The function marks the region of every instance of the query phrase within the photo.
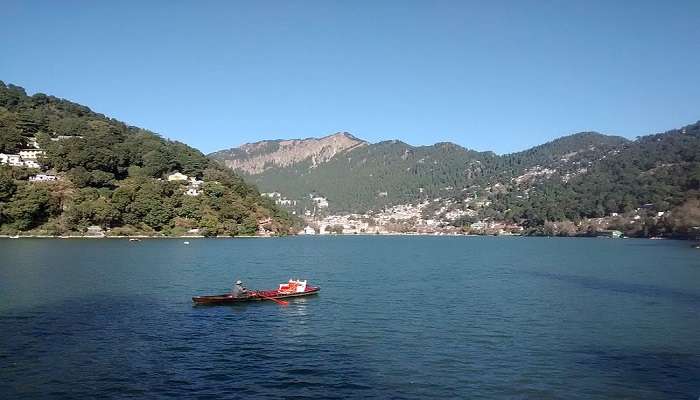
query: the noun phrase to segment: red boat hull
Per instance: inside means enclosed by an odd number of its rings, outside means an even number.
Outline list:
[[[230,294],[203,296],[198,296],[192,297],[193,303],[200,305],[210,305],[231,304],[258,301],[269,300],[269,298],[282,299],[307,296],[316,294],[320,291],[320,287],[307,286],[305,292],[295,293],[281,293],[277,290],[273,290],[257,291],[247,297],[234,297]]]

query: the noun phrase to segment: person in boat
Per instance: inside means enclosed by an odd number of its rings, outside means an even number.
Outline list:
[[[234,285],[232,289],[232,296],[235,297],[248,297],[250,294],[248,290],[243,284],[241,280],[237,280]]]

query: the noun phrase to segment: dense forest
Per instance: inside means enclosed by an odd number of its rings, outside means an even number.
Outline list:
[[[261,173],[245,177],[267,192],[278,192],[292,200],[297,200],[297,211],[312,207],[308,194],[317,194],[328,198],[330,213],[361,213],[380,210],[393,205],[432,201],[423,218],[432,218],[429,214],[438,210],[456,209],[469,210],[469,215],[454,223],[465,225],[477,221],[501,221],[518,224],[540,232],[547,223],[571,221],[578,223],[585,219],[608,217],[644,209],[647,214],[658,216],[672,210],[689,210],[700,196],[700,122],[682,128],[633,140],[591,132],[584,132],[560,138],[525,151],[500,156],[490,152],[475,152],[450,143],[415,147],[399,141],[389,141],[371,144],[340,153],[324,163],[315,165],[309,160],[282,167],[274,166]],[[671,230],[684,230],[675,222]]]
[[[360,147],[333,158],[317,167],[312,167],[311,160],[283,168],[273,168],[256,175],[245,175],[247,179],[257,184],[265,191],[276,191],[300,202],[300,207],[307,206],[308,194],[313,193],[329,197],[331,212],[363,212],[369,210],[378,210],[390,205],[414,202],[418,199],[432,198],[454,194],[455,189],[480,176],[481,165],[493,163],[495,154],[470,151],[450,143],[442,143],[431,146],[415,147],[399,141],[387,141],[371,145]],[[465,173],[465,167],[470,165],[471,169]]]
[[[256,188],[245,183],[240,176],[210,160],[197,150],[178,142],[166,140],[152,132],[125,124],[92,111],[87,107],[40,93],[28,96],[23,88],[0,82],[0,153],[15,154],[23,150],[39,147],[44,153],[37,158],[42,169],[0,165],[0,233],[30,232],[38,234],[59,235],[85,232],[88,227],[97,227],[111,235],[153,234],[158,235],[180,235],[190,233],[209,235],[251,235],[261,231],[271,234],[287,234],[295,222],[290,215],[265,197],[261,197]],[[57,180],[45,182],[27,180],[37,174],[49,175]],[[167,176],[177,171],[190,178],[170,182]]]
[[[700,123],[696,123],[678,130],[642,137],[632,142],[625,142],[605,150],[598,160],[587,162],[585,172],[564,180],[559,172],[526,188],[513,186],[509,190],[494,195],[494,207],[503,213],[503,217],[515,220],[527,220],[530,225],[541,225],[546,221],[572,220],[601,217],[615,213],[623,213],[642,207],[664,212],[700,196]]]

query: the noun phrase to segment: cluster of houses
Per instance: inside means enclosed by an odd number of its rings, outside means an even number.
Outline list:
[[[37,169],[41,169],[42,166],[38,159],[44,155],[44,150],[40,149],[37,139],[33,137],[29,139],[29,146],[32,147],[19,150],[18,154],[10,154],[0,153],[0,164],[5,164],[13,167]],[[59,180],[58,176],[50,174],[37,174],[29,177],[29,182],[50,182]]]
[[[268,192],[266,193],[261,193],[262,196],[268,197],[274,200],[276,204],[288,207],[293,207],[297,205],[297,201],[295,200],[291,200],[281,195],[281,193],[277,192]]]
[[[183,181],[187,182],[187,187],[184,195],[193,196],[199,196],[201,193],[201,187],[204,182],[201,180],[196,179],[196,177],[190,177],[186,175],[179,172],[175,172],[175,173],[168,175],[167,180],[170,181],[182,182]]]
[[[30,148],[22,149],[16,154],[10,154],[0,153],[0,164],[6,164],[15,167],[22,167],[39,169],[41,166],[38,161],[38,158],[44,154],[44,151],[40,149],[38,144],[35,138],[30,138],[29,141]]]

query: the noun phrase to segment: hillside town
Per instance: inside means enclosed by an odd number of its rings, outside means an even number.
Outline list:
[[[313,193],[309,195],[312,207],[299,216],[304,220],[304,227],[296,233],[302,235],[359,235],[363,234],[376,235],[391,235],[395,234],[416,235],[483,235],[514,236],[530,234],[539,234],[549,236],[595,236],[617,238],[624,236],[623,231],[646,231],[670,215],[668,211],[655,211],[652,204],[647,204],[628,213],[612,213],[606,217],[584,219],[577,222],[568,221],[546,222],[540,230],[534,232],[526,226],[489,218],[479,218],[479,210],[490,205],[489,201],[476,196],[467,198],[461,202],[451,199],[438,198],[424,201],[417,204],[405,204],[388,207],[377,212],[334,214],[328,212],[329,199]],[[279,192],[263,193],[263,195],[272,198],[279,205],[291,208],[297,205],[296,201],[288,199]]]

